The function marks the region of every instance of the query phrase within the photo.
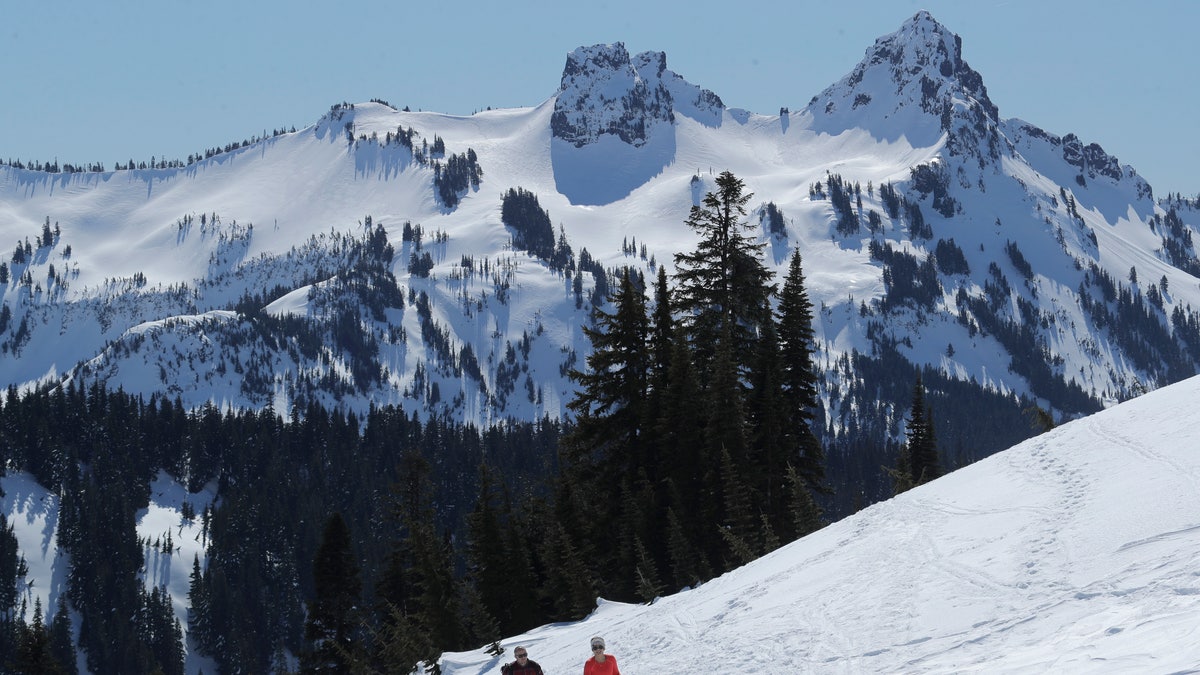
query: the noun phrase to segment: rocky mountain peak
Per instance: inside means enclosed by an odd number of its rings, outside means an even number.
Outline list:
[[[712,125],[719,124],[723,103],[714,93],[691,84],[666,67],[666,55],[662,52],[643,52],[631,58],[622,42],[578,48],[568,55],[551,122],[553,136],[579,147],[592,143],[607,133],[636,148],[644,145],[657,125],[674,123],[676,112]]]
[[[999,111],[989,98],[981,76],[963,60],[961,39],[934,19],[929,12],[922,10],[908,20],[894,33],[878,38],[852,72],[814,98],[808,105],[819,130],[833,133],[856,127],[868,129],[883,137],[896,137],[902,133],[912,138],[914,128],[926,128],[923,140],[931,141],[952,128],[951,118],[957,111],[978,118],[977,126],[996,123]]]

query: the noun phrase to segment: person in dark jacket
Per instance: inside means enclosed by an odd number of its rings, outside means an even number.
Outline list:
[[[501,670],[504,675],[544,675],[540,665],[528,658],[528,653],[526,648],[522,646],[517,646],[514,650],[515,661],[509,664],[504,665]]]

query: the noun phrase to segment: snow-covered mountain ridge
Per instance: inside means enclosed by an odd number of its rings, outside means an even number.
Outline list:
[[[857,377],[838,363],[843,355],[896,352],[913,363],[1071,413],[1094,409],[1103,398],[1123,399],[1195,373],[1200,362],[1200,270],[1193,241],[1197,212],[1190,202],[1156,203],[1145,180],[1091,143],[1000,116],[979,75],[965,63],[961,40],[923,11],[868,49],[861,63],[799,111],[764,115],[726,107],[719,97],[669,70],[662,52],[629,56],[622,44],[582,47],[568,55],[558,95],[532,108],[486,111],[467,117],[395,110],[382,103],[337,105],[309,128],[258,141],[182,167],[64,174],[0,166],[0,241],[17,241],[0,288],[0,383],[25,387],[66,377],[99,378],[129,391],[180,396],[185,403],[286,408],[312,399],[360,410],[375,402],[478,422],[561,416],[574,388],[565,374],[587,355],[583,332],[592,294],[605,289],[599,270],[631,265],[650,274],[695,241],[683,221],[726,168],[746,182],[772,267],[781,276],[790,250],[803,252],[809,292],[820,311],[815,328],[831,383]],[[514,228],[500,219],[502,195],[518,187],[535,194],[572,254],[566,267],[512,247]],[[850,423],[842,412],[839,386],[826,392],[831,429]]]

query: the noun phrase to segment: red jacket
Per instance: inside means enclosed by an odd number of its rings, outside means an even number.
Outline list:
[[[612,655],[606,655],[604,663],[597,662],[594,656],[590,658],[585,662],[584,671],[584,675],[620,675],[616,660]]]

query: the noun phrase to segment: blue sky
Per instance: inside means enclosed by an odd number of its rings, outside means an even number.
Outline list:
[[[623,40],[630,52],[666,51],[669,67],[693,83],[715,91],[730,106],[771,114],[784,105],[796,110],[855,66],[876,37],[892,32],[919,9],[926,9],[963,40],[964,59],[980,72],[1002,117],[1019,117],[1058,135],[1074,132],[1086,143],[1096,142],[1147,178],[1158,196],[1173,191],[1194,197],[1200,190],[1196,71],[1200,61],[1195,39],[1200,3],[1180,0],[1142,2],[1026,0],[980,1],[729,2],[647,3],[642,0],[463,2],[360,0],[350,4],[263,1],[187,0],[84,2],[6,2],[0,27],[0,158],[81,163],[178,158],[278,128],[309,126],[333,103],[381,98],[397,106],[465,115],[486,107],[534,106],[556,93],[566,54],[578,46]]]

